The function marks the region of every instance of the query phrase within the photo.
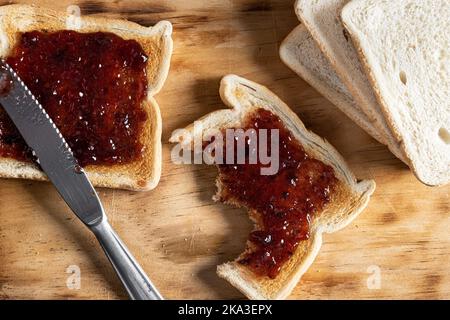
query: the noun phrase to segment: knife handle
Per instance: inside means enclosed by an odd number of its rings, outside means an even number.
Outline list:
[[[98,240],[111,263],[132,300],[163,300],[161,295],[151,282],[138,263],[118,236],[114,231],[104,216],[101,222],[90,227]]]

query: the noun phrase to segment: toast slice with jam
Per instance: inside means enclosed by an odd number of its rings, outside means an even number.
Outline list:
[[[219,170],[215,200],[247,209],[256,226],[249,236],[245,250],[236,260],[218,266],[217,273],[251,299],[282,299],[288,296],[317,256],[322,243],[322,233],[334,233],[349,224],[367,205],[376,185],[373,180],[356,180],[343,158],[326,140],[307,130],[296,114],[267,88],[235,75],[228,75],[221,80],[220,93],[223,102],[230,108],[210,113],[184,129],[174,132],[170,141],[188,150],[195,149],[195,141],[202,141],[203,153],[208,149],[215,160],[218,153],[223,155],[236,146],[228,143],[240,140],[245,149],[245,161],[238,162],[228,161],[215,162]],[[270,155],[278,154],[278,169],[269,174],[262,174],[261,168],[267,168],[265,161],[250,162],[250,155],[255,154],[253,142],[264,132],[270,132],[279,132],[264,141],[271,146],[266,149]],[[255,132],[255,136],[238,136],[230,139],[229,132],[238,132],[238,128],[245,133]],[[224,137],[222,145],[216,143],[214,148],[207,149],[219,139],[218,131]],[[260,144],[258,153],[265,144]],[[278,140],[278,146],[271,144]]]
[[[172,26],[168,21],[162,21],[151,27],[144,27],[132,22],[95,16],[80,16],[75,13],[61,12],[25,5],[9,5],[0,7],[0,57],[9,63],[42,104],[62,133],[75,155],[95,186],[136,190],[148,190],[154,188],[159,181],[161,173],[161,132],[162,126],[159,108],[153,96],[159,92],[167,76],[172,52]],[[48,180],[39,167],[37,162],[4,111],[0,107],[0,177],[39,180]]]

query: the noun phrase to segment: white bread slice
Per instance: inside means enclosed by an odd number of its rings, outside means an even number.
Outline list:
[[[365,75],[357,54],[350,40],[347,36],[340,20],[340,13],[341,9],[349,0],[297,0],[295,6],[296,14],[309,31],[321,50],[328,59],[342,81],[351,93],[354,99],[387,142],[389,149],[398,157],[403,153],[398,142],[394,137],[384,118],[373,92]],[[400,159],[406,159],[402,155]]]
[[[94,186],[135,190],[148,190],[155,187],[159,181],[161,173],[161,138],[162,122],[158,105],[153,97],[161,88],[168,74],[173,45],[171,37],[172,25],[166,21],[162,21],[152,27],[144,27],[130,21],[103,18],[98,16],[79,17],[65,12],[59,12],[26,5],[9,5],[0,7],[0,57],[7,57],[10,51],[15,45],[19,33],[36,30],[54,31],[68,29],[80,32],[111,32],[125,39],[134,39],[139,42],[143,49],[149,57],[147,70],[148,82],[148,91],[147,100],[143,102],[148,113],[148,119],[141,137],[141,143],[146,147],[142,159],[136,162],[126,164],[106,166],[95,165],[87,166],[85,170]],[[33,164],[0,157],[0,177],[9,178],[20,178],[36,180],[47,180],[46,175]]]
[[[263,108],[269,110],[280,118],[286,127],[311,156],[333,167],[336,177],[340,180],[339,185],[330,202],[323,211],[318,213],[312,220],[310,227],[310,238],[300,243],[291,259],[283,266],[279,275],[273,280],[266,277],[257,277],[245,267],[235,261],[218,266],[217,272],[219,276],[225,279],[251,299],[282,299],[287,297],[314,260],[321,246],[322,240],[322,233],[332,233],[348,225],[366,206],[375,188],[375,182],[371,180],[357,181],[341,156],[327,141],[307,130],[299,118],[289,107],[270,91],[262,86],[235,75],[228,75],[221,80],[220,93],[223,102],[232,109],[218,110],[200,118],[204,130],[215,129],[236,128],[243,122],[246,116],[258,108]],[[191,146],[193,139],[199,138],[200,132],[191,124],[184,130],[173,132],[170,142]],[[220,198],[221,184],[220,175],[217,181],[218,192],[215,198]]]
[[[304,25],[299,25],[289,34],[280,46],[280,56],[283,62],[336,106],[354,122],[379,142],[385,145],[389,143],[386,138],[373,124],[357,104],[328,61],[321,51]],[[407,164],[406,158],[398,148],[391,150],[395,156]]]
[[[376,0],[352,1],[342,10],[342,19],[358,50],[362,62],[389,124],[397,139],[402,140],[402,146],[416,175],[423,183],[434,186],[450,183],[450,0],[402,0],[396,1]]]
[[[357,124],[373,137],[381,143],[386,144],[385,139],[373,125],[367,117],[361,110],[352,97],[348,90],[339,78],[328,61],[320,50],[305,26],[301,24],[294,29],[284,40],[281,45],[279,51],[281,59],[284,63],[324,96],[336,106],[353,121]]]

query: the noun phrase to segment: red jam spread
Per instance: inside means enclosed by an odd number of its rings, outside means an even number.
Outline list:
[[[264,109],[259,109],[249,116],[243,129],[255,129],[257,133],[259,129],[279,129],[279,171],[273,175],[261,175],[260,169],[263,165],[259,162],[255,164],[248,164],[249,160],[237,165],[227,164],[219,165],[220,177],[224,189],[222,193],[222,201],[238,202],[244,206],[252,212],[257,212],[256,219],[258,228],[250,234],[248,250],[238,262],[249,267],[256,275],[275,278],[283,265],[294,253],[299,243],[309,237],[309,224],[315,213],[324,208],[330,200],[331,195],[338,182],[331,167],[307,154],[303,148],[285,127],[279,117]],[[246,143],[246,156],[248,160],[248,143]],[[270,138],[268,144],[270,148]]]
[[[21,34],[17,45],[7,59],[7,63],[14,69],[43,106],[56,124],[70,146],[81,166],[96,164],[109,164],[126,163],[134,161],[142,156],[143,148],[140,139],[147,114],[143,108],[142,103],[146,96],[147,86],[146,66],[148,58],[139,43],[133,40],[125,40],[111,33],[80,33],[73,31],[61,31],[50,33],[34,31]],[[0,156],[29,161],[32,160],[31,152],[10,120],[4,110],[0,107]]]

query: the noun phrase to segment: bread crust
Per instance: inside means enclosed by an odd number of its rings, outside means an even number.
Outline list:
[[[167,21],[161,21],[151,27],[144,27],[130,21],[106,18],[99,16],[76,16],[66,12],[60,12],[28,5],[8,5],[0,7],[0,57],[6,58],[17,41],[19,33],[36,30],[56,31],[61,30],[74,30],[80,32],[111,32],[125,39],[134,39],[141,45],[145,53],[150,57],[147,64],[148,90],[143,106],[149,117],[139,140],[145,148],[143,156],[140,160],[131,163],[111,165],[89,165],[84,168],[93,185],[98,187],[117,188],[140,191],[153,189],[158,183],[161,175],[162,149],[161,144],[162,122],[159,107],[153,97],[160,91],[168,74],[173,46],[172,37],[172,25]],[[19,178],[43,181],[47,180],[46,175],[33,164],[28,162],[23,162],[7,158],[0,158],[0,177],[7,178]]]
[[[220,94],[223,101],[230,109],[219,110],[206,115],[199,120],[202,124],[204,130],[216,128],[221,129],[240,126],[248,114],[259,108],[267,109],[277,115],[283,122],[288,129],[310,155],[333,167],[336,176],[340,181],[331,201],[324,210],[315,216],[310,226],[310,239],[300,243],[291,259],[283,266],[278,276],[273,280],[266,277],[257,277],[245,267],[234,261],[218,266],[217,271],[218,275],[228,281],[251,299],[283,299],[287,297],[314,260],[318,253],[322,242],[322,233],[332,233],[348,225],[366,206],[375,188],[375,182],[371,180],[357,181],[341,156],[327,141],[307,130],[296,114],[274,94],[265,87],[235,75],[227,75],[221,80]],[[175,132],[170,139],[171,143],[191,144],[192,140],[184,135],[188,134],[195,139],[194,124],[186,126],[184,131]],[[218,190],[215,199],[220,198],[221,188],[220,179],[217,180]]]

